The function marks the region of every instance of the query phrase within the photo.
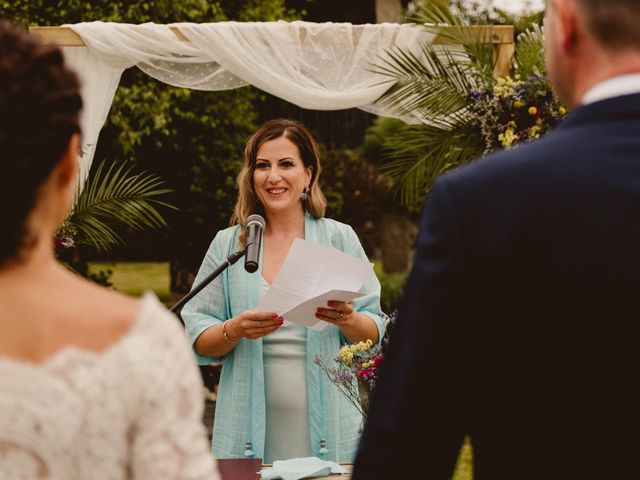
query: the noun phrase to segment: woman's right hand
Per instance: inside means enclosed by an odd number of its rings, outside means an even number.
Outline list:
[[[261,312],[252,310],[248,310],[243,312],[239,315],[230,319],[226,323],[226,331],[228,336],[234,342],[238,341],[242,338],[257,339],[265,336],[277,330],[284,322],[283,318],[272,312]]]

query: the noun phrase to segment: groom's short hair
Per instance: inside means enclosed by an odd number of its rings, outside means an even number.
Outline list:
[[[640,18],[640,0],[575,0],[584,15],[590,31],[602,46],[607,49],[627,49],[640,50],[640,28],[638,28],[638,22]]]

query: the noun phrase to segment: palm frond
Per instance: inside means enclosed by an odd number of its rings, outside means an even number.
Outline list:
[[[429,188],[435,177],[451,169],[466,163],[483,153],[478,143],[475,136],[470,134],[468,125],[461,123],[445,129],[432,125],[406,126],[393,137],[385,141],[385,148],[392,153],[392,159],[382,167],[383,172],[389,175],[398,185],[401,202],[406,205],[415,205],[422,201],[428,192]]]
[[[464,65],[455,61],[452,55],[448,52],[435,52],[425,45],[423,55],[424,62],[411,52],[401,50],[393,52],[389,52],[388,57],[382,64],[376,67],[376,72],[390,78],[394,81],[392,85],[377,102],[392,108],[399,114],[411,114],[419,117],[430,123],[438,123],[441,118],[451,115],[465,107],[468,101],[468,92],[472,87],[472,79],[467,73]]]
[[[540,76],[544,70],[544,33],[542,27],[534,23],[531,27],[517,37],[516,48],[516,58],[517,68],[522,77],[527,77],[535,75]]]
[[[92,245],[99,250],[105,250],[114,245],[122,243],[121,237],[115,232],[114,225],[124,225],[136,229],[166,227],[166,221],[156,207],[176,208],[159,198],[173,190],[162,188],[164,181],[155,175],[146,172],[134,173],[134,165],[127,162],[113,163],[107,168],[104,160],[98,167],[94,175],[88,179],[82,192],[77,198],[75,206],[68,221],[78,231],[76,243]]]
[[[452,12],[448,0],[429,0],[417,8],[410,20],[423,26],[425,30],[444,39],[447,44],[456,45],[461,45],[465,52],[469,63],[478,74],[488,79],[492,77],[495,64],[495,57],[492,43],[490,42],[491,32],[488,19],[479,25],[472,19]]]
[[[449,26],[461,24],[460,17],[452,12],[449,0],[425,0],[417,6],[415,10],[408,20],[415,23],[423,24],[427,24],[435,26]]]
[[[438,45],[428,44],[409,50],[397,49],[389,52],[373,71],[384,77],[391,85],[377,101],[404,117],[418,118],[423,124],[402,127],[384,141],[386,162],[381,169],[395,181],[402,204],[415,205],[423,201],[435,177],[498,148],[509,148],[517,140],[535,138],[563,114],[548,98],[548,89],[543,87],[544,99],[535,103],[545,119],[545,123],[530,125],[519,117],[515,127],[511,126],[512,119],[523,113],[529,121],[532,114],[526,109],[520,111],[516,103],[525,105],[538,83],[544,84],[543,31],[538,23],[539,13],[526,18],[528,29],[522,26],[516,43],[517,73],[522,79],[495,79],[494,72],[497,56],[494,50],[492,24],[501,19],[488,13],[486,17],[472,19],[464,16],[465,7],[453,12],[449,0],[424,0],[422,7],[417,7],[411,20],[430,32],[439,36],[441,41]],[[518,102],[509,101],[509,95],[519,94]],[[501,17],[505,17],[505,12],[498,12]]]

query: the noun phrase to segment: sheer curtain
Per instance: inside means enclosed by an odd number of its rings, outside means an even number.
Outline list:
[[[79,156],[79,164],[80,170],[79,181],[81,190],[88,174],[94,155],[100,131],[105,122],[123,71],[125,67],[117,67],[103,61],[94,55],[92,51],[84,47],[63,47],[66,64],[76,71],[81,82],[81,92],[83,100],[83,108],[80,121],[83,133],[82,146]]]
[[[391,24],[367,24],[292,22],[225,22],[205,24],[182,23],[170,25],[146,24],[137,25],[97,22],[68,25],[85,41],[86,47],[66,47],[65,52],[71,65],[77,69],[84,83],[83,96],[85,103],[83,122],[85,142],[82,158],[82,171],[85,176],[90,167],[100,128],[104,123],[122,72],[125,68],[136,66],[151,76],[170,85],[201,90],[222,90],[252,85],[306,109],[327,110],[359,108],[376,114],[394,116],[392,112],[374,103],[389,86],[388,79],[372,71],[375,65],[381,64],[393,47],[401,47],[419,54],[423,43],[432,41],[434,36],[418,26]]]

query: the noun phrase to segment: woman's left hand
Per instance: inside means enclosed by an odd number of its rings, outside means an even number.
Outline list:
[[[353,306],[353,301],[342,302],[340,301],[328,301],[328,308],[318,308],[315,315],[317,318],[336,325],[341,326],[348,324],[353,317],[355,313]]]

